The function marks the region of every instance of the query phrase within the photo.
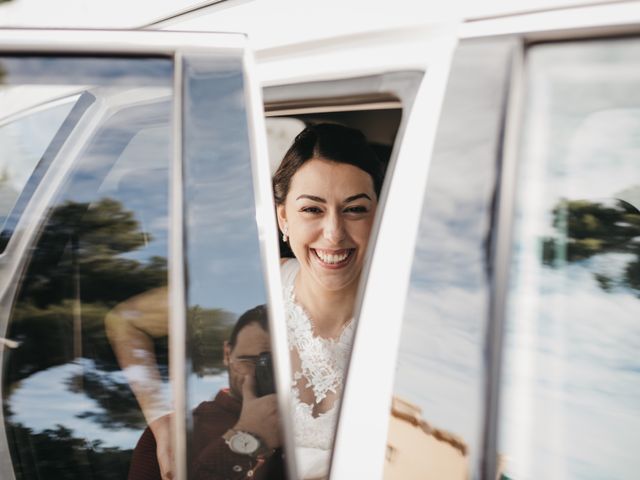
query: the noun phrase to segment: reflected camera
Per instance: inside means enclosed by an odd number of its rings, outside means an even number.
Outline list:
[[[261,397],[270,394],[275,393],[275,388],[273,372],[272,359],[270,352],[264,352],[260,354],[256,363],[255,372],[256,396]]]

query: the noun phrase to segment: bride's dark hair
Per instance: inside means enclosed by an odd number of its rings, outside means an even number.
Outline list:
[[[273,190],[276,206],[284,203],[290,187],[291,180],[297,171],[308,161],[315,158],[320,158],[338,163],[350,164],[368,173],[372,179],[375,193],[379,197],[384,175],[383,165],[363,134],[358,130],[336,124],[323,123],[308,126],[297,135],[293,143],[285,155],[273,178]]]

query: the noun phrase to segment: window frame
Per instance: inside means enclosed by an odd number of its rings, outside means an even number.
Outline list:
[[[316,113],[332,113],[356,110],[402,109],[402,116],[387,168],[385,180],[378,203],[384,207],[378,210],[371,233],[368,250],[363,269],[362,279],[366,278],[368,267],[374,254],[377,234],[385,206],[390,180],[393,174],[407,116],[411,109],[416,92],[423,79],[423,73],[418,71],[398,71],[388,73],[329,80],[270,86],[263,89],[266,117],[272,117]],[[290,412],[289,402],[290,378],[289,349],[285,335],[283,343],[274,345],[279,358],[285,358],[275,364],[278,386],[287,389],[287,403],[281,405],[281,411]],[[288,413],[281,417],[285,433],[285,450],[295,452],[292,418]],[[358,319],[355,337],[357,338],[362,320],[360,313],[365,281],[361,280],[354,310],[354,318]],[[290,478],[297,478],[294,459],[289,454],[288,461]],[[336,440],[332,454],[332,459],[337,454],[339,446]],[[281,326],[272,324],[271,328],[286,328],[283,321]],[[338,420],[339,426],[343,410],[341,408]],[[286,399],[279,398],[280,403]],[[345,386],[348,382],[348,374]]]
[[[264,91],[267,115],[274,116],[278,111],[313,112],[342,111],[367,106],[372,108],[397,101],[402,107],[402,118],[393,148],[380,200],[383,208],[379,210],[373,227],[368,251],[354,315],[358,320],[354,344],[347,375],[332,457],[331,478],[380,477],[384,458],[387,423],[371,422],[371,418],[387,418],[390,407],[395,354],[388,355],[389,350],[393,351],[399,337],[401,322],[389,322],[380,326],[380,311],[400,312],[406,291],[413,250],[405,245],[412,245],[415,236],[406,233],[417,230],[419,207],[407,209],[403,203],[408,199],[422,199],[421,182],[426,182],[427,160],[421,164],[411,158],[428,158],[441,95],[448,69],[449,56],[454,44],[452,37],[447,36],[434,46],[434,60],[428,73],[420,69],[388,72],[361,77],[353,77],[266,87]],[[387,266],[391,258],[384,259],[384,252],[395,243],[393,263],[403,264],[393,271],[398,273],[399,281],[389,286]],[[380,395],[367,396],[371,384],[363,380],[373,365],[380,378],[376,390]],[[385,354],[381,355],[379,349],[368,348],[372,345],[385,345]],[[367,431],[366,439],[361,428],[353,429],[353,425],[365,426]],[[359,401],[363,395],[368,398],[366,404]],[[287,370],[279,374],[288,375]]]

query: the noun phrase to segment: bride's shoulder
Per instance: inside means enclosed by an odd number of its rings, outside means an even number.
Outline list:
[[[286,258],[281,260],[281,272],[283,285],[285,288],[290,285],[292,285],[296,275],[299,269],[299,265],[298,261],[294,258]]]

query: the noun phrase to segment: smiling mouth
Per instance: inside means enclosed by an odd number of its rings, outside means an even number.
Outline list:
[[[311,249],[314,253],[317,259],[322,263],[328,266],[337,267],[346,264],[350,259],[355,251],[355,247],[350,249],[343,249],[335,251],[326,251],[314,249]]]

